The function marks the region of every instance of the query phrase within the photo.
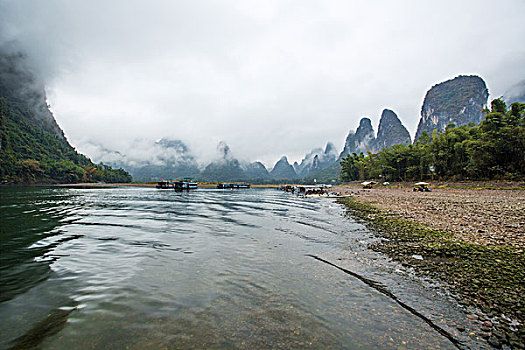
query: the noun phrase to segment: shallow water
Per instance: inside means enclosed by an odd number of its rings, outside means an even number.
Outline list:
[[[345,215],[343,208],[332,200],[299,198],[272,189],[226,190],[202,189],[187,193],[145,188],[79,189],[35,187],[3,187],[1,193],[0,348],[86,349],[203,348],[213,349],[296,348],[344,349],[455,348],[451,342],[390,298],[359,280],[310,256],[320,256],[377,280],[392,290],[402,293],[402,297],[424,305],[428,300],[411,284],[398,284],[406,277],[394,278],[397,267],[377,262],[383,258],[366,251],[366,243],[374,237],[366,228]]]

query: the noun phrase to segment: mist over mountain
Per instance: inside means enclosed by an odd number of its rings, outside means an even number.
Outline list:
[[[152,165],[163,166],[175,163],[178,164],[197,165],[196,159],[190,149],[182,140],[163,138],[156,141],[141,139],[133,140],[127,148],[120,150],[111,150],[102,145],[93,143],[85,143],[81,146],[90,152],[95,160],[99,162],[117,164],[128,166],[137,166]]]
[[[198,176],[199,179],[203,181],[242,181],[248,179],[243,169],[239,160],[234,157],[229,147],[225,142],[221,141],[217,147],[218,158],[207,165],[204,169]]]
[[[513,86],[504,93],[503,98],[507,105],[509,105],[515,102],[524,103],[525,103],[525,80],[522,80],[522,81]]]
[[[208,163],[200,163],[187,144],[181,140],[167,138],[163,138],[155,142],[142,139],[134,141],[131,147],[132,151],[126,150],[111,150],[99,145],[86,143],[82,147],[94,155],[95,161],[114,166],[122,167],[131,173],[136,181],[157,181],[161,179],[191,178],[206,181],[240,181],[249,179],[261,182],[270,179],[268,171],[262,162],[249,162],[237,159],[233,154],[229,145],[222,141],[217,144],[215,159]]]
[[[0,182],[5,183],[67,183],[103,181],[108,182],[131,182],[131,176],[123,170],[114,170],[106,166],[98,166],[92,163],[90,159],[76,151],[68,142],[48,106],[43,82],[33,68],[28,62],[25,54],[0,47]]]
[[[141,139],[133,141],[129,149],[123,150],[110,150],[101,145],[91,144],[84,144],[83,149],[88,150],[90,154],[93,154],[96,161],[116,167],[122,167],[132,174],[133,178],[137,181],[155,181],[162,178],[169,179],[174,179],[180,177],[194,177],[200,173],[199,166],[195,157],[189,148],[183,141],[174,139],[164,138],[157,141],[153,141]]]
[[[44,83],[29,64],[26,55],[18,51],[10,52],[4,48],[0,48],[0,96],[1,96],[15,103],[22,103],[31,113],[31,119],[34,124],[44,130],[53,134],[62,139],[65,138],[63,132],[57,123],[47,104]]]
[[[324,150],[321,148],[315,148],[302,159],[300,164],[295,161],[293,167],[298,177],[301,178],[307,177],[310,173],[314,173],[327,167],[333,163],[337,158],[338,153],[333,144],[334,143],[328,142]]]

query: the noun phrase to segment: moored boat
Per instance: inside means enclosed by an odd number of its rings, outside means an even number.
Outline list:
[[[242,189],[251,188],[251,185],[246,183],[218,183],[217,188],[220,189]]]
[[[170,189],[174,188],[174,186],[173,182],[169,181],[168,181],[160,180],[162,181],[158,181],[156,187],[158,189]]]
[[[175,191],[189,190],[196,189],[198,188],[198,184],[197,182],[189,181],[176,181],[172,184],[174,184],[174,187]]]
[[[329,191],[329,189],[333,186],[329,185],[323,184],[320,184],[316,185],[297,185],[296,188],[297,195],[301,196],[320,195],[328,195]]]

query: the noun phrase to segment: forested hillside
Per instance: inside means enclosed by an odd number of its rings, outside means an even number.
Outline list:
[[[6,54],[0,52],[0,182],[5,183],[66,183],[102,181],[107,182],[131,182],[131,176],[124,170],[116,170],[104,165],[95,165],[86,157],[80,154],[69,144],[62,131],[56,122],[46,103],[43,86],[23,64],[24,56],[20,54]]]

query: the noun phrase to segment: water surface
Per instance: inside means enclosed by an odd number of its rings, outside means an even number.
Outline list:
[[[365,254],[366,244],[358,244],[363,239],[374,239],[366,228],[345,215],[342,207],[329,199],[303,199],[272,189],[226,190],[202,189],[187,193],[145,188],[83,189],[34,187],[3,187],[1,193],[0,348],[86,349],[205,348],[213,349],[298,348],[338,349],[455,348],[450,341],[388,297],[348,274],[312,258],[309,254],[326,257],[373,278],[393,275],[385,265],[378,265],[373,254]],[[418,296],[405,285],[402,289],[408,298]]]

